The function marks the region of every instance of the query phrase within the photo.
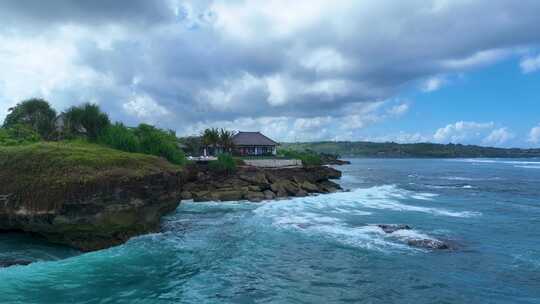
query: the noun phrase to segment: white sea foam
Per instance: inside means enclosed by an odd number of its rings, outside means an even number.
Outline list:
[[[476,163],[495,164],[500,164],[521,165],[540,165],[540,161],[514,161],[495,159],[454,159],[452,160],[447,160],[450,161],[465,162],[472,163]]]
[[[516,165],[518,166],[513,166],[517,168],[533,169],[540,169],[540,165],[535,165],[537,166],[531,165]]]
[[[414,230],[404,231],[397,231],[391,234],[387,234],[379,227],[370,225],[362,226],[350,226],[350,218],[367,216],[378,210],[387,210],[409,212],[420,212],[437,216],[464,217],[477,216],[481,214],[469,211],[453,211],[442,208],[425,207],[406,204],[401,201],[416,201],[436,198],[436,194],[426,193],[419,193],[398,188],[394,185],[387,185],[333,194],[291,199],[284,201],[273,201],[262,204],[253,211],[256,217],[269,219],[272,225],[278,229],[291,230],[333,240],[351,246],[385,251],[389,249],[395,249],[418,250],[409,248],[405,243],[410,239],[433,239],[426,235]]]

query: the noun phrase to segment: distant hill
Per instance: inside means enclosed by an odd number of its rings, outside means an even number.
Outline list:
[[[339,155],[342,157],[366,157],[389,158],[491,158],[523,158],[540,157],[540,149],[522,149],[514,148],[508,149],[502,148],[475,146],[477,145],[447,144],[421,143],[408,144],[365,142],[353,142],[343,141],[337,142],[323,141],[321,142],[287,143],[281,143],[281,148],[285,149],[300,150],[312,150],[319,153],[327,153]]]

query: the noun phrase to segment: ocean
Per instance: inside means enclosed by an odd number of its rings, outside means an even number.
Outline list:
[[[540,303],[540,160],[502,159],[351,159],[352,165],[337,167],[344,172],[341,184],[348,192],[258,203],[241,202],[221,203],[182,202],[175,213],[164,218],[162,232],[133,238],[126,244],[105,250],[84,254],[22,235],[0,234],[0,258],[35,260],[34,264],[0,269],[0,303]],[[451,245],[452,250],[433,250],[408,246],[408,241],[417,239],[439,240]],[[408,224],[412,229],[386,233],[375,224]]]

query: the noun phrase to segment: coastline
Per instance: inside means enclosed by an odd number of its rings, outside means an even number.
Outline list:
[[[175,166],[158,157],[122,152],[96,146],[83,146],[45,143],[14,149],[5,148],[0,163],[0,224],[0,231],[18,231],[39,235],[51,242],[66,245],[82,251],[94,251],[121,244],[134,236],[159,231],[161,217],[175,210],[182,200],[193,199],[197,201],[220,201],[243,200],[258,202],[265,200],[304,196],[320,193],[329,193],[341,190],[339,185],[329,180],[341,178],[341,171],[325,166],[265,169],[250,167],[240,167],[234,172],[225,173],[212,171],[208,166],[192,165],[181,167]]]

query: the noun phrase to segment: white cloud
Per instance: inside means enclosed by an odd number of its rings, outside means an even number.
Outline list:
[[[267,101],[272,105],[284,105],[287,101],[287,89],[285,83],[280,75],[276,75],[266,78],[266,82],[268,87],[269,95]]]
[[[539,55],[535,57],[527,57],[522,59],[520,63],[520,65],[522,72],[526,74],[529,73],[535,72],[539,70],[540,70],[540,55]]]
[[[192,1],[171,0],[165,1],[117,0],[106,8],[91,1],[47,1],[45,11],[43,1],[0,1],[0,116],[18,100],[35,96],[46,97],[57,109],[95,99],[115,119],[131,124],[152,119],[162,127],[178,129],[182,133],[196,128],[201,123],[219,122],[234,128],[234,122],[253,129],[269,130],[270,126],[282,131],[283,138],[359,138],[358,129],[407,113],[409,105],[405,103],[380,103],[384,100],[394,100],[412,85],[429,92],[439,89],[456,74],[488,65],[512,56],[524,56],[518,49],[540,45],[540,31],[536,30],[540,1],[443,0],[379,1],[314,0]],[[436,136],[441,140],[477,138],[480,143],[494,127],[475,132],[460,130],[455,126],[449,129],[443,128]],[[296,119],[300,125],[321,125],[293,134]],[[525,63],[527,71],[534,69],[535,64]],[[175,119],[155,119],[155,116]]]
[[[528,138],[528,142],[535,144],[536,144],[540,143],[540,123],[539,125],[534,127],[530,130]]]
[[[437,130],[432,138],[437,142],[445,143],[448,142],[457,143],[481,137],[483,132],[486,130],[492,129],[494,126],[493,122],[484,123],[474,122],[461,121],[451,124]]]
[[[441,64],[443,67],[454,70],[464,70],[477,67],[491,64],[501,60],[513,54],[517,50],[509,49],[490,49],[476,52],[464,58],[452,59],[443,60]]]
[[[507,130],[509,129],[502,127],[504,128],[499,128],[492,131],[488,136],[484,138],[483,142],[484,144],[497,145],[502,145],[506,143],[515,137],[515,135],[509,131]]]
[[[154,100],[151,96],[145,94],[143,95],[136,95],[131,99],[122,105],[123,108],[128,114],[133,115],[147,123],[155,123],[160,121],[158,120],[166,116],[171,115],[171,112]]]
[[[319,73],[336,71],[338,72],[346,68],[347,63],[343,55],[333,48],[325,47],[316,50],[312,52],[300,61],[301,65],[306,68],[311,69]]]
[[[403,115],[408,112],[409,108],[409,106],[407,103],[403,103],[403,104],[396,105],[387,110],[388,114],[395,116],[399,116]]]
[[[431,77],[425,81],[424,82],[421,87],[421,90],[425,92],[431,92],[439,90],[446,82],[446,78],[439,76],[433,76],[435,77]]]

